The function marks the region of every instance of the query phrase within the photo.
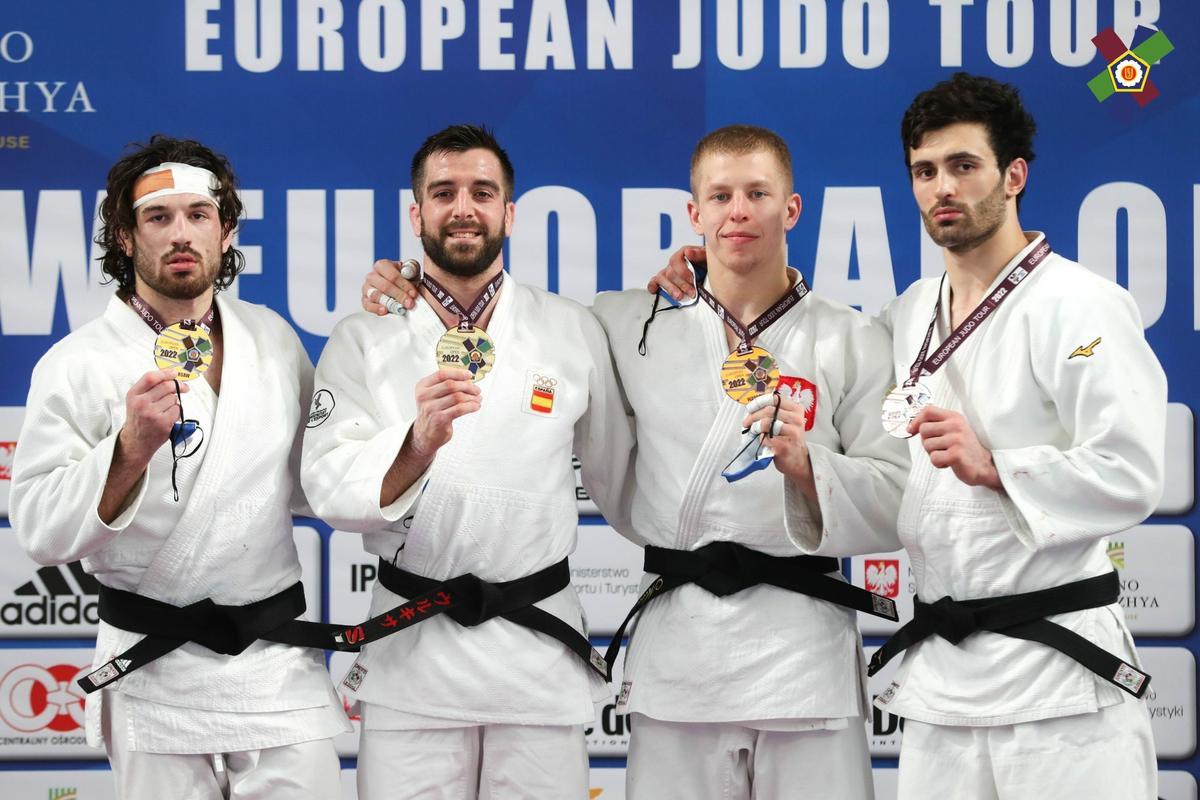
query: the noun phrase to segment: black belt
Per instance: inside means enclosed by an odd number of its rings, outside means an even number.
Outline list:
[[[1149,686],[1152,677],[1065,627],[1046,620],[1047,616],[1105,606],[1116,602],[1119,595],[1119,582],[1116,571],[1044,590],[987,599],[959,601],[944,597],[930,605],[915,599],[914,619],[899,629],[872,657],[868,670],[868,675],[874,675],[890,660],[904,650],[935,633],[955,645],[976,631],[987,631],[1043,644],[1068,656],[1097,675],[1136,697],[1141,698]]]
[[[358,650],[356,646],[339,643],[334,637],[343,627],[295,619],[305,613],[306,605],[302,584],[298,582],[273,596],[242,606],[218,605],[209,598],[181,607],[101,584],[99,588],[99,618],[120,629],[145,634],[145,638],[77,681],[86,693],[91,693],[169,653],[190,640],[218,653],[235,656],[260,639],[284,644],[334,650]]]
[[[469,573],[445,580],[430,579],[404,570],[380,559],[377,578],[381,584],[394,593],[411,599],[352,628],[343,628],[335,638],[340,643],[356,646],[364,645],[443,613],[463,627],[473,627],[498,616],[558,640],[607,681],[609,677],[607,664],[584,635],[556,616],[532,605],[570,586],[570,570],[566,559],[530,575],[511,581],[496,583],[484,581]]]
[[[893,621],[898,619],[894,601],[848,584],[826,574],[840,570],[837,558],[806,556],[778,557],[753,550],[733,542],[718,541],[690,551],[668,549],[649,545],[645,547],[644,570],[660,575],[640,596],[614,635],[605,656],[610,671],[615,662],[626,627],[637,613],[654,598],[688,583],[695,583],[716,596],[725,596],[759,584],[768,584]]]

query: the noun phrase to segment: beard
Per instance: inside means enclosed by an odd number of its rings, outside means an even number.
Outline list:
[[[439,229],[435,235],[427,233],[424,226],[420,237],[424,251],[431,261],[450,274],[463,278],[473,277],[486,271],[495,261],[502,251],[505,238],[502,229],[494,233],[482,226],[448,225]],[[481,238],[477,243],[456,240],[452,234],[463,229],[479,232]]]
[[[968,252],[989,239],[1006,221],[1006,199],[1003,176],[996,186],[988,195],[974,205],[946,202],[937,203],[928,211],[922,214],[924,225],[932,240],[938,245],[954,252]],[[947,223],[940,223],[933,218],[935,211],[952,208],[962,213],[962,217]]]
[[[183,301],[193,300],[212,288],[221,266],[221,256],[216,255],[205,258],[191,248],[177,246],[160,258],[156,264],[152,255],[135,246],[133,256],[134,267],[137,277],[151,289],[160,295],[172,300]],[[196,259],[199,269],[188,275],[175,275],[169,269],[167,260],[176,254],[186,254]]]

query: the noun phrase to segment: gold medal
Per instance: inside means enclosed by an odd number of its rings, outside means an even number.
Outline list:
[[[439,369],[450,368],[465,369],[471,372],[473,381],[478,382],[491,370],[495,362],[495,344],[482,328],[476,327],[465,330],[456,327],[446,331],[436,345],[436,358]]]
[[[205,372],[210,365],[213,357],[213,347],[209,332],[205,327],[192,323],[176,323],[165,328],[156,340],[154,347],[154,356],[157,366],[163,369],[174,368],[176,380],[189,381]]]
[[[752,346],[744,354],[735,350],[725,360],[721,369],[721,380],[725,393],[732,399],[742,404],[749,403],[754,397],[773,391],[779,379],[778,367],[775,359],[768,351],[758,346]]]

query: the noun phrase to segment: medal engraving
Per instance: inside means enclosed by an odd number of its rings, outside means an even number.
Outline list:
[[[167,326],[159,335],[154,346],[154,356],[157,366],[162,369],[174,368],[176,380],[190,381],[202,374],[209,368],[213,357],[213,346],[208,332],[204,327],[188,321]]]
[[[754,346],[744,353],[736,350],[727,357],[721,368],[721,380],[725,393],[732,399],[742,404],[747,404],[755,397],[773,391],[779,380],[779,370],[775,358],[764,348]]]
[[[885,432],[894,437],[903,439],[912,438],[907,429],[909,424],[925,406],[933,402],[932,394],[920,382],[909,386],[902,386],[894,388],[883,401],[881,419]]]
[[[449,329],[439,340],[436,346],[436,360],[439,369],[465,369],[471,372],[473,381],[478,382],[491,370],[495,362],[495,346],[492,340],[482,328],[475,327],[465,331],[458,328]]]

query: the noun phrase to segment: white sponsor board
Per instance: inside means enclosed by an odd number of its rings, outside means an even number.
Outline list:
[[[643,550],[617,533],[608,525],[580,524],[578,530],[577,548],[570,558],[572,581],[579,595],[586,617],[590,635],[612,635],[637,599],[642,576]]]
[[[302,618],[312,621],[321,621],[321,596],[322,588],[321,565],[321,534],[313,527],[306,525],[294,525],[294,539],[302,571],[302,578],[306,603],[306,612]]]
[[[585,730],[588,752],[590,757],[625,757],[628,752],[630,729],[630,716],[616,713],[616,706],[623,679],[623,670],[627,647],[622,646],[614,666],[611,684],[611,695],[601,704],[597,704],[597,713],[595,719]],[[607,645],[596,647],[603,654]]]
[[[2,772],[5,796],[10,800],[115,800],[115,789],[111,772],[106,766],[94,769],[7,771]]]
[[[24,406],[0,406],[0,517],[8,518],[9,509],[8,505],[11,482],[11,473],[17,438],[24,416]]]
[[[1197,800],[1197,783],[1195,777],[1188,772],[1177,770],[1163,770],[1158,773],[1159,783],[1158,797],[1162,800]]]
[[[368,618],[373,585],[376,578],[378,558],[364,551],[362,545],[362,535],[334,530],[329,541],[329,621],[338,624],[347,624],[360,622]]]
[[[95,637],[98,623],[98,585],[94,578],[84,572],[79,562],[62,565],[41,567],[29,558],[18,544],[10,527],[2,527],[0,531],[0,638]]]
[[[76,683],[77,679],[91,671],[93,652],[90,648],[0,648],[0,760],[49,759],[101,759],[104,751],[86,746],[84,726],[85,693]]]
[[[595,503],[590,497],[582,483],[581,470],[581,463],[576,456],[572,456],[572,464],[574,469],[575,481],[575,495],[577,506],[577,513],[581,515],[599,515],[599,510]]]
[[[1195,580],[1194,537],[1190,529],[1181,525],[1141,525],[1109,538],[1108,554],[1120,577],[1121,591],[1119,600],[1131,633],[1142,636],[1183,636],[1193,631],[1195,620]]]
[[[1195,499],[1195,468],[1194,417],[1190,408],[1185,403],[1168,403],[1166,425],[1165,474],[1164,491],[1155,513],[1172,515],[1186,513],[1193,507]]]
[[[913,617],[913,599],[916,589],[908,555],[903,549],[894,552],[857,556],[850,558],[850,580],[853,585],[895,600],[899,621],[895,622],[861,612],[857,612],[859,628],[863,634],[885,636],[892,633]]]
[[[1189,758],[1196,750],[1196,696],[1195,657],[1188,649],[1180,647],[1139,647],[1138,652],[1145,669],[1153,678],[1146,696],[1158,757],[1165,759]],[[871,756],[898,756],[903,732],[903,721],[894,715],[873,707],[871,720],[867,724],[868,743]],[[868,680],[868,693],[872,700],[888,688],[902,659],[896,657],[879,673]],[[863,648],[868,662],[877,648]]]
[[[1194,653],[1183,647],[1139,647],[1138,652],[1144,668],[1152,677],[1151,685],[1146,695],[1153,731],[1157,755],[1163,759],[1180,759],[1192,757],[1196,749],[1196,666]]]

